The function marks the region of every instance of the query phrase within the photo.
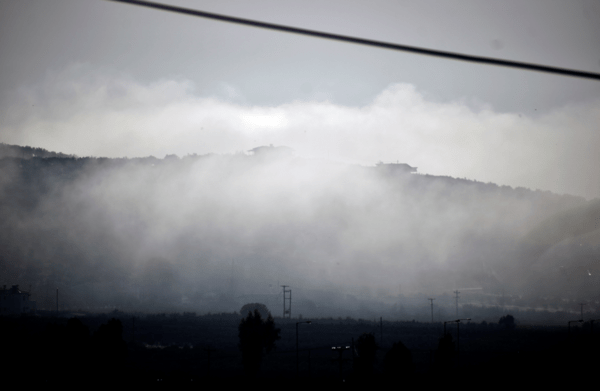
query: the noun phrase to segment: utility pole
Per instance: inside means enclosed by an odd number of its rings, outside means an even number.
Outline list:
[[[285,285],[280,285],[283,289],[283,318],[285,318],[287,313],[287,318],[291,318],[291,289],[285,289],[289,286]]]
[[[433,300],[435,300],[435,298],[428,298],[429,301],[430,299],[431,305],[431,323],[435,322],[434,321],[433,312]]]
[[[235,292],[234,271],[234,261],[232,258],[231,263],[231,271],[230,281],[229,283],[230,287],[229,289],[231,295],[232,293],[232,296],[235,296]]]
[[[457,290],[453,291],[454,294],[455,292],[456,308],[456,316],[458,319],[458,305],[459,293],[461,293]]]
[[[583,306],[587,304],[585,303],[580,303],[581,309],[581,319],[583,319]]]

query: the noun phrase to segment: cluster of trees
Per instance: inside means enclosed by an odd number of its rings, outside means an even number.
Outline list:
[[[54,158],[52,157],[63,158],[73,157],[75,156],[57,152],[49,151],[45,149],[26,146],[24,147],[10,144],[0,143],[0,159],[3,158],[10,157],[23,159],[40,158]]]
[[[280,329],[275,327],[274,319],[265,305],[257,303],[253,303],[242,306],[242,314],[247,313],[247,316],[242,319],[238,327],[239,333],[239,348],[242,354],[242,359],[246,376],[253,378],[257,375],[263,358],[263,354],[271,352],[275,347],[275,342],[280,339]],[[267,312],[267,317],[264,319],[260,312]]]
[[[514,329],[515,327],[515,320],[513,316],[509,314],[508,315],[502,316],[499,320],[499,324],[503,326],[507,329]]]
[[[243,306],[241,312],[247,314],[239,323],[239,348],[242,353],[242,358],[246,376],[254,378],[259,371],[263,356],[275,349],[275,342],[280,339],[280,329],[275,327],[274,320],[266,305],[258,303],[250,303]],[[369,381],[374,375],[374,366],[377,360],[376,355],[379,348],[374,333],[363,333],[359,337],[353,347],[354,351],[353,372],[356,382]],[[410,376],[414,371],[410,350],[401,342],[396,342],[386,354],[383,363],[384,371],[387,377],[391,378],[399,376]],[[451,347],[443,345],[440,349],[445,352]],[[266,314],[266,319],[261,314]]]
[[[242,319],[235,313],[235,319],[217,322],[208,328],[206,322],[187,323],[200,318],[191,313],[176,317],[161,315],[148,316],[159,320],[151,332],[162,332],[180,323],[181,330],[190,330],[183,339],[190,342],[196,334],[199,344],[183,347],[174,344],[162,349],[148,349],[140,345],[126,345],[122,338],[124,315],[116,312],[106,316],[67,319],[35,317],[0,317],[0,332],[4,337],[3,353],[10,358],[5,365],[6,374],[17,376],[34,372],[41,382],[79,385],[101,381],[153,381],[164,379],[168,381],[224,381],[243,381],[257,377],[264,361],[270,366],[270,374],[264,373],[261,378],[292,375],[291,355],[281,352],[277,360],[263,360],[281,338],[281,332],[265,305],[252,303],[242,308],[250,309]],[[470,334],[468,326],[460,335],[471,342],[461,349],[460,365],[472,374],[488,377],[511,376],[515,379],[548,373],[548,368],[566,376],[581,370],[592,370],[598,363],[593,358],[593,352],[597,345],[588,330],[580,329],[579,338],[575,334],[567,338],[565,330],[556,329],[551,335],[545,328],[541,333],[528,329]],[[413,381],[417,372],[430,374],[429,379],[446,381],[454,375],[458,359],[454,333],[448,333],[440,338],[436,349],[433,345],[425,351],[410,339],[404,327],[401,336],[386,332],[389,340],[397,340],[383,356],[374,333],[363,333],[366,323],[349,333],[339,323],[324,324],[318,332],[320,341],[312,346],[318,346],[338,336],[360,335],[353,344],[352,350],[344,353],[343,376],[349,383],[361,386]],[[329,349],[314,348],[312,358],[313,368],[308,377],[303,371],[302,379],[309,381],[336,381],[337,365],[331,365]],[[212,340],[209,329],[215,327],[226,339],[226,344],[221,344],[211,367],[211,353],[204,343]],[[439,325],[419,324],[420,332],[433,342],[438,337]],[[231,348],[236,349],[235,342],[241,353],[245,377],[238,376],[241,371],[238,363],[231,365]],[[511,329],[516,321],[512,315],[504,315],[497,323]],[[286,335],[289,339],[295,321],[282,322]],[[136,340],[148,341],[137,333],[149,325],[136,322]],[[352,372],[350,370],[348,353],[352,353]],[[266,318],[262,316],[259,308],[267,311]],[[121,315],[121,320],[108,318]],[[234,337],[237,326],[238,342]],[[411,354],[415,355],[416,368]]]

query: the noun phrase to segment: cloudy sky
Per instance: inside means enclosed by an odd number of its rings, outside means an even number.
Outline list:
[[[600,82],[596,81],[467,63],[305,37],[202,19],[103,0],[0,0],[0,142],[38,147],[83,156],[129,157],[173,154],[233,153],[268,144],[292,146],[298,155],[364,165],[400,161],[418,167],[420,172],[579,195],[589,199],[600,196]],[[414,46],[535,63],[600,73],[600,3],[594,0],[467,1],[321,1],[247,0],[243,1],[165,0],[169,4],[252,19]]]

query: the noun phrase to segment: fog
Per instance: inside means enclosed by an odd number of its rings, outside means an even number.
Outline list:
[[[563,299],[598,300],[600,209],[597,198],[600,183],[594,170],[598,165],[598,102],[572,105],[535,114],[497,112],[489,105],[472,101],[437,102],[408,83],[391,84],[369,104],[355,108],[317,99],[270,106],[250,105],[234,88],[227,99],[201,97],[191,81],[172,77],[145,84],[125,75],[98,70],[86,64],[75,64],[58,73],[49,73],[42,84],[21,88],[0,118],[4,141],[90,157],[78,157],[18,149],[0,156],[1,262],[3,284],[30,285],[39,308],[54,309],[55,289],[59,288],[62,308],[100,310],[115,308],[145,311],[236,311],[246,302],[266,302],[275,312],[282,301],[281,284],[293,289],[293,312],[315,317],[384,313],[402,318],[407,301],[436,296],[438,306],[450,306],[452,291],[477,292],[476,304],[498,305],[502,296],[528,297],[527,305],[537,305],[542,299],[560,308]],[[418,167],[415,173],[402,172],[402,163]]]
[[[124,308],[149,311],[236,311],[245,302],[260,300],[281,303],[281,284],[292,286],[296,307],[307,315],[322,315],[352,307],[348,300],[372,300],[390,304],[414,295],[439,295],[463,288],[482,288],[485,293],[536,294],[593,298],[597,289],[577,282],[573,292],[562,292],[560,258],[547,250],[564,237],[559,233],[552,237],[541,228],[558,213],[569,214],[573,208],[587,208],[598,214],[597,201],[465,180],[399,172],[402,165],[361,166],[300,157],[288,148],[275,146],[244,153],[176,156],[136,159],[55,158],[51,159],[2,159],[2,255],[3,279],[31,286],[41,308],[53,306],[55,288],[59,287],[63,305],[73,309]],[[581,267],[600,272],[587,257],[576,266],[566,264],[572,287]],[[589,226],[568,237],[590,236],[599,229]],[[598,244],[589,238],[584,249],[598,257]],[[540,269],[545,270],[543,280],[535,275]],[[554,282],[556,291],[547,287]]]
[[[170,77],[144,82],[122,72],[104,69],[85,63],[74,63],[58,71],[48,71],[42,83],[23,86],[12,93],[10,102],[0,108],[1,141],[9,144],[28,145],[81,156],[116,157],[133,157],[219,153],[224,154],[270,144],[291,146],[301,156],[368,166],[379,162],[404,162],[417,167],[421,173],[473,179],[480,181],[581,196],[590,199],[600,196],[600,182],[595,170],[600,164],[600,156],[596,150],[600,142],[600,105],[598,99],[530,112],[502,112],[488,103],[464,97],[439,101],[411,83],[391,83],[369,102],[360,106],[341,105],[321,96],[274,105],[261,105],[248,102],[243,93],[231,87],[227,97],[203,96],[203,87],[184,77]]]

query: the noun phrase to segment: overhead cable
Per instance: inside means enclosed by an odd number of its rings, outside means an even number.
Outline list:
[[[419,54],[484,64],[509,67],[582,78],[600,80],[600,74],[596,73],[521,62],[442,51],[367,39],[324,32],[299,28],[224,15],[153,2],[136,0],[107,0],[117,2],[141,6],[216,20],[291,33],[370,46]]]

